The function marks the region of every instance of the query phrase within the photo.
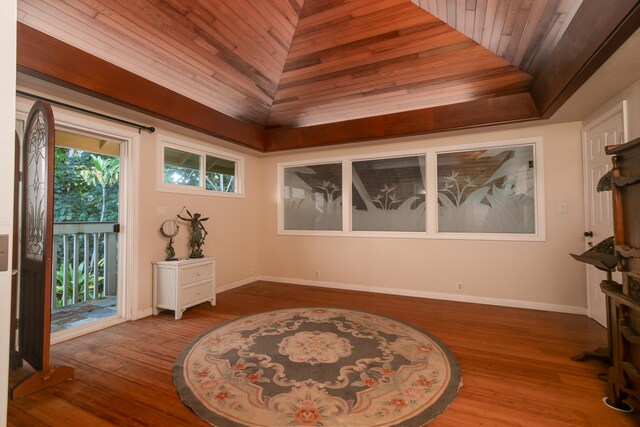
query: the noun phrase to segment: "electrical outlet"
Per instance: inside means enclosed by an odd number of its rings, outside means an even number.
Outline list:
[[[157,215],[159,216],[163,216],[167,215],[167,210],[166,206],[158,206],[157,209]]]
[[[462,291],[463,289],[463,283],[461,282],[456,282],[456,288],[458,291]]]
[[[254,267],[250,267],[249,272],[251,273],[249,274],[254,274],[255,272],[255,271]]]

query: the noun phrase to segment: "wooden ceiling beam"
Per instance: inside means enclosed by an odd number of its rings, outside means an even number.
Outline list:
[[[150,115],[194,130],[260,151],[264,151],[264,132],[262,127],[233,118],[123,69],[18,22],[17,29],[17,66],[20,71],[43,79]]]
[[[532,120],[540,117],[529,93],[519,93],[499,97],[495,97],[456,104],[365,118],[298,128],[276,128],[267,130],[265,151],[269,152],[294,149],[308,148],[363,141],[431,133],[445,131]]]
[[[554,50],[536,73],[537,78],[533,82],[530,92],[538,110],[543,118],[550,118],[601,65],[640,27],[640,0],[619,0],[607,2],[584,0],[581,6]]]

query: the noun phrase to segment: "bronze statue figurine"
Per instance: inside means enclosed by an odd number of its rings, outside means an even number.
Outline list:
[[[191,214],[188,209],[184,209],[190,217],[186,218],[179,215],[176,216],[184,221],[190,222],[191,226],[191,238],[189,242],[191,247],[191,253],[188,258],[203,258],[202,247],[205,241],[205,238],[208,233],[202,223],[210,218],[202,218],[200,213]]]

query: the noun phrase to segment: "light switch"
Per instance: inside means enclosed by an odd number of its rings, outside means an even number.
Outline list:
[[[568,212],[568,206],[566,203],[562,203],[558,205],[558,210],[559,214],[567,214]]]

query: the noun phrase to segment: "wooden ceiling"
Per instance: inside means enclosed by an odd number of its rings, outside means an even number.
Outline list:
[[[596,0],[136,0],[18,0],[18,69],[261,151],[307,147],[547,117],[580,85],[638,26],[638,0],[617,0],[605,8]]]

